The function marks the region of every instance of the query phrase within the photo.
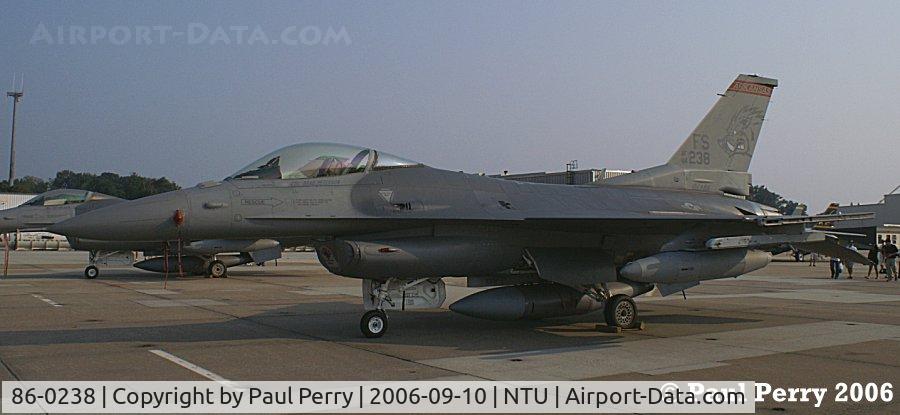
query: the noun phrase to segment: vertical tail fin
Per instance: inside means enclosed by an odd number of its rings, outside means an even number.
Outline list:
[[[739,75],[668,162],[668,164],[685,168],[746,172],[749,167],[763,121],[773,90],[777,85],[777,80],[751,75]]]
[[[603,180],[602,184],[629,186],[644,186],[689,189],[707,191],[720,191],[745,196],[749,194],[750,178],[748,170],[768,105],[777,80],[753,75],[739,75],[715,104],[666,164]]]

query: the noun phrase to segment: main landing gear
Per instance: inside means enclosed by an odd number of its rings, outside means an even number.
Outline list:
[[[604,315],[607,324],[612,327],[618,327],[624,329],[632,329],[639,326],[637,305],[628,295],[620,294],[611,297],[606,302],[604,306]]]
[[[595,287],[585,292],[586,295],[603,304],[603,312],[605,321],[610,328],[623,329],[632,329],[641,327],[641,323],[638,319],[638,309],[631,295],[640,295],[652,289],[652,286],[643,286],[643,287],[632,285],[625,286],[621,284],[615,287],[603,282],[599,287]]]
[[[220,260],[212,260],[207,267],[207,276],[211,278],[227,278],[227,268],[225,264]]]

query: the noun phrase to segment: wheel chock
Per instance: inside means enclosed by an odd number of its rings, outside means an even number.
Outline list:
[[[642,331],[645,329],[645,325],[643,321],[640,321],[637,326],[633,328],[627,329],[624,330],[631,331]]]
[[[610,326],[603,324],[598,324],[595,326],[595,330],[599,332],[606,333],[616,334],[621,333],[622,329],[620,327],[616,326]]]
[[[626,329],[616,326],[610,326],[603,324],[599,324],[595,325],[595,330],[599,332],[617,334],[623,331],[642,331],[646,328],[644,322],[640,322],[637,326],[633,328]]]

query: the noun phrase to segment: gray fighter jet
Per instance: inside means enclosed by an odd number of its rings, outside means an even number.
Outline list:
[[[140,251],[150,258],[134,263],[134,267],[155,272],[180,271],[196,275],[206,274],[211,277],[225,277],[228,267],[253,262],[262,262],[281,257],[281,245],[279,241],[267,239],[247,240],[203,240],[181,245],[181,256],[179,264],[179,247],[177,243],[163,243],[159,241],[123,241],[109,240],[109,234],[102,239],[83,239],[64,234],[73,250],[89,251],[89,262],[84,271],[85,278],[94,279],[100,274],[97,266],[108,258],[117,257],[121,254],[132,255],[134,251]],[[76,189],[57,189],[40,194],[17,207],[0,211],[0,234],[22,231],[45,231],[51,225],[83,213],[122,202],[123,199],[96,192]],[[236,253],[231,255],[218,255],[224,252]]]
[[[190,241],[209,239],[299,238],[316,247],[319,260],[333,274],[362,279],[365,313],[359,325],[367,337],[380,337],[388,326],[385,311],[438,307],[445,301],[444,276],[464,276],[472,287],[494,287],[463,298],[449,307],[454,311],[474,317],[503,320],[567,316],[603,309],[608,324],[628,328],[640,323],[633,298],[657,288],[662,295],[678,292],[709,279],[736,277],[768,265],[771,248],[786,243],[856,262],[866,262],[862,256],[835,243],[824,234],[806,232],[805,223],[856,219],[858,215],[783,216],[774,208],[745,200],[750,184],[749,165],[776,79],[740,74],[667,164],[585,186],[551,185],[509,181],[433,168],[376,150],[338,144],[308,143],[289,146],[262,157],[224,180],[128,202],[80,215],[51,227],[51,231],[87,238],[114,237],[127,240]]]
[[[75,216],[76,210],[83,211],[110,205],[123,201],[122,199],[100,193],[76,189],[57,189],[40,194],[16,207],[0,211],[0,233],[7,233],[19,231],[44,231],[49,226],[58,222]]]

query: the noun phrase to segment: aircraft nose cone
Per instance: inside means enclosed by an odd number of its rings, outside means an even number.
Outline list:
[[[18,219],[15,215],[4,215],[0,214],[0,233],[7,233],[14,232],[21,227],[20,221]]]
[[[20,229],[23,229],[27,227],[25,215],[27,214],[27,210],[23,212],[22,207],[17,207],[8,209],[0,211],[0,233],[8,233],[15,232]]]
[[[76,216],[48,227],[49,232],[86,239],[125,241],[153,241],[174,239],[178,237],[179,228],[186,219],[187,205],[183,191],[176,191],[121,203],[76,215]],[[180,217],[175,212],[181,211]]]

